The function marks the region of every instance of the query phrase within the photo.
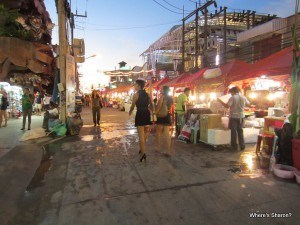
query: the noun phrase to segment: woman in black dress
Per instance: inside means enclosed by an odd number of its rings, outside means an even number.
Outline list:
[[[145,82],[144,80],[138,79],[136,82],[134,87],[136,91],[135,95],[134,93],[132,104],[129,113],[130,116],[136,105],[137,109],[137,110],[135,118],[135,126],[136,126],[138,130],[140,149],[141,158],[140,159],[141,162],[145,160],[146,160],[145,148],[145,144],[147,137],[147,126],[152,124],[150,120],[150,116],[149,105],[152,111],[153,105],[150,97],[146,91],[144,90]]]
[[[161,148],[161,135],[163,134],[167,147],[167,155],[169,156],[173,155],[171,153],[171,144],[170,127],[172,124],[170,110],[173,104],[173,100],[171,96],[169,96],[169,91],[170,91],[168,86],[163,86],[162,91],[162,95],[158,101],[158,103],[156,109],[156,113],[157,119],[156,123],[157,125],[156,129],[157,131],[156,135],[157,139],[157,147],[159,152]],[[162,111],[166,111],[164,112],[162,113]],[[161,114],[165,114],[163,115],[159,115]]]

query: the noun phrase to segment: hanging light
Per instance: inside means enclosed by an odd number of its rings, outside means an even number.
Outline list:
[[[257,93],[253,92],[251,92],[249,96],[252,100],[253,99],[257,98]]]

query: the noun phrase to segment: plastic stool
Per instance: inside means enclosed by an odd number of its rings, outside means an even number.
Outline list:
[[[270,155],[272,154],[272,151],[274,140],[275,135],[269,134],[259,134],[258,137],[256,147],[256,153],[257,155],[259,151],[260,152],[261,147],[261,143],[264,138],[268,147],[268,151],[266,153]]]
[[[191,130],[191,134],[192,140],[194,144],[197,144],[197,136],[199,129],[198,127],[192,127]]]

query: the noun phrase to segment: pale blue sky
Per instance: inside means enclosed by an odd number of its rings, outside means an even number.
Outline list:
[[[82,73],[94,74],[98,70],[112,70],[117,66],[120,61],[126,61],[128,66],[142,65],[143,61],[140,55],[151,44],[170,29],[173,25],[180,24],[180,20],[183,16],[177,8],[184,6],[186,10],[191,10],[195,9],[195,1],[199,2],[199,0],[119,0],[72,0],[72,10],[74,13],[83,14],[87,11],[87,18],[77,18],[76,22],[75,37],[85,39],[86,49],[86,57],[97,53],[97,57],[88,59],[82,67]],[[285,17],[294,14],[295,0],[217,0],[218,6],[226,6],[231,9],[254,10],[260,13],[265,13],[276,14],[281,17]],[[46,6],[51,16],[53,22],[57,25],[57,15],[54,0],[45,0]],[[53,32],[53,43],[57,43],[58,30],[56,26]],[[159,5],[155,2],[158,2],[174,12],[170,12]]]

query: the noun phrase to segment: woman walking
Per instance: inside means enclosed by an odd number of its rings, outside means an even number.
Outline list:
[[[7,96],[8,97],[6,92],[4,88],[1,88],[0,92],[2,95],[1,101],[2,103],[1,102],[0,117],[0,129],[2,126],[3,116],[4,118],[5,123],[4,123],[3,127],[7,127],[8,116],[7,113],[7,108],[9,105],[8,100]]]
[[[169,156],[173,155],[171,153],[171,144],[170,127],[172,124],[170,110],[173,104],[173,100],[171,96],[169,96],[169,87],[167,86],[163,86],[162,91],[162,96],[159,98],[156,110],[157,122],[156,120],[157,128],[156,126],[157,131],[156,135],[157,139],[157,147],[159,152],[161,148],[161,139],[162,133],[167,146],[167,155]]]
[[[102,105],[100,96],[99,96],[95,90],[92,92],[91,101],[92,107],[92,111],[94,126],[96,126],[96,122],[99,127],[100,123],[100,113],[101,105]]]
[[[138,130],[140,149],[139,153],[141,154],[140,162],[146,161],[145,145],[147,137],[147,126],[152,124],[150,120],[150,116],[149,105],[151,110],[153,109],[153,105],[150,96],[148,95],[144,89],[145,84],[145,80],[137,79],[134,87],[136,92],[133,97],[133,99],[131,107],[129,113],[130,116],[136,105],[137,109],[137,110],[135,118],[135,126],[136,126]]]

